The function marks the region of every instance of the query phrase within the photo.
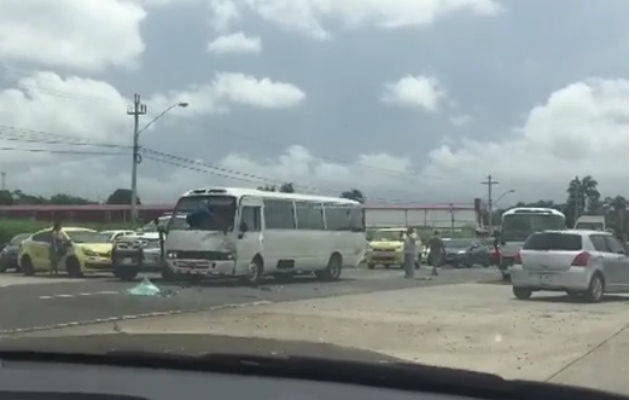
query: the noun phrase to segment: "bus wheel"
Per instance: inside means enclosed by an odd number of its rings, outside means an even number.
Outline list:
[[[330,257],[327,267],[321,271],[315,271],[316,277],[322,280],[332,281],[333,280],[337,280],[340,278],[342,267],[342,261],[341,257],[337,252]]]
[[[248,272],[244,279],[249,284],[254,286],[259,284],[261,279],[263,270],[263,266],[261,260],[256,256],[250,263],[248,267]]]

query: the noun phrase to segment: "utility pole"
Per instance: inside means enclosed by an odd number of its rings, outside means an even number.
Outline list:
[[[499,182],[492,179],[492,175],[488,175],[485,181],[484,181],[480,183],[488,186],[488,203],[489,225],[489,234],[492,235],[493,231],[493,222],[492,199],[492,186],[496,184],[499,184]]]
[[[0,190],[5,191],[6,189],[6,172],[2,171],[1,173],[0,171],[1,181],[0,186]]]
[[[147,111],[146,105],[141,103],[140,96],[139,94],[134,94],[134,102],[133,106],[129,106],[127,112],[128,115],[133,115],[134,119],[133,145],[132,168],[131,193],[131,208],[130,217],[132,226],[135,226],[137,219],[137,167],[139,163],[139,147],[138,143],[139,135],[139,115],[145,115]]]

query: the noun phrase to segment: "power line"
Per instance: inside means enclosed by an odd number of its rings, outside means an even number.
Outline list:
[[[66,150],[59,149],[59,150],[40,148],[29,148],[7,147],[0,147],[0,151],[20,151],[36,153],[68,154],[94,155],[98,155],[105,156],[103,155],[112,156],[112,155],[119,156],[128,156],[128,153],[101,152],[95,151]]]

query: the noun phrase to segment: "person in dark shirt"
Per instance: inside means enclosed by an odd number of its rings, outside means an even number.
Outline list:
[[[442,240],[439,236],[439,231],[435,230],[434,235],[429,242],[430,250],[430,255],[431,259],[432,269],[431,276],[438,276],[437,268],[441,265],[443,256],[445,252],[444,244]]]

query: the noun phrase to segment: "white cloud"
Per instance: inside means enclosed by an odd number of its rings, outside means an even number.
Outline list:
[[[474,117],[468,114],[460,114],[454,116],[450,118],[450,120],[453,125],[458,127],[466,125],[470,123],[474,120]]]
[[[109,66],[118,66],[135,67],[144,48],[139,28],[146,14],[140,6],[129,1],[113,0],[88,1],[82,0],[1,0],[0,5],[0,58],[41,65],[86,70],[101,70]]]
[[[525,123],[502,141],[490,141],[464,140],[459,147],[443,146],[430,152],[430,161],[422,172],[444,178],[459,177],[470,182],[477,182],[482,175],[492,172],[501,182],[501,188],[517,190],[517,197],[525,199],[553,198],[559,200],[565,199],[567,182],[574,176],[593,175],[600,183],[600,192],[614,194],[628,192],[628,81],[593,79],[571,84],[552,93],[544,104],[534,107],[530,112]]]
[[[189,103],[189,107],[175,111],[178,115],[189,116],[229,111],[230,106],[237,104],[266,109],[281,109],[295,106],[305,99],[305,93],[296,86],[288,83],[273,81],[268,78],[259,78],[239,73],[221,72],[216,74],[214,80],[207,84],[193,86],[186,90],[180,91],[172,91],[165,94],[159,94],[154,96],[149,100],[149,104],[152,109],[162,109],[176,102],[185,101]]]
[[[14,88],[0,89],[0,120],[3,124],[40,130],[78,138],[115,141],[127,136],[124,130],[129,124],[129,117],[124,114],[128,101],[112,86],[106,82],[73,76],[64,78],[52,72],[37,72],[32,75],[19,80]]]
[[[470,12],[479,15],[495,15],[501,8],[495,0],[332,0],[211,0],[212,20],[218,29],[225,29],[233,22],[237,21],[245,9],[254,12],[264,19],[288,29],[301,32],[317,39],[326,39],[331,35],[324,26],[324,22],[332,20],[350,28],[356,28],[366,26],[376,26],[389,29],[395,28],[426,25],[447,14],[462,11]]]
[[[430,112],[436,112],[445,96],[445,92],[441,89],[437,79],[420,75],[416,76],[408,75],[395,82],[389,82],[384,85],[384,92],[381,99],[386,103],[413,108],[420,108]]]
[[[217,54],[240,53],[260,53],[262,46],[260,37],[248,37],[242,32],[238,32],[233,34],[223,35],[216,38],[209,43],[207,49],[211,52]]]

